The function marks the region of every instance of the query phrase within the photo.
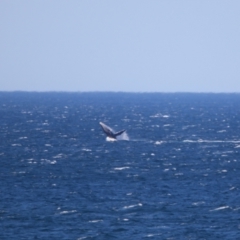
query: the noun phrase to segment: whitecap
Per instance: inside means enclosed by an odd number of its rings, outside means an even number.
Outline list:
[[[136,207],[140,207],[138,206],[142,207],[142,203],[138,203],[138,204],[126,206],[123,207],[123,209],[128,209]]]
[[[49,133],[51,131],[49,130],[44,130],[41,132],[45,133]]]
[[[190,143],[239,143],[240,141],[238,140],[225,140],[227,141],[219,140],[206,140],[202,139],[194,140],[190,140],[186,139],[188,140],[183,140],[183,142]]]
[[[63,154],[61,153],[59,154],[54,156],[53,158],[62,158],[63,156]]]
[[[18,146],[23,146],[20,144],[12,144],[12,146],[15,146],[13,147]]]
[[[160,113],[156,113],[158,114],[152,115],[151,114],[150,118],[158,118],[164,116]]]
[[[195,125],[185,125],[187,126],[183,126],[182,129],[182,130],[186,130],[186,129],[195,127]]]
[[[183,173],[176,173],[175,176],[179,176],[184,175]]]
[[[114,168],[114,170],[118,170],[119,171],[131,168],[129,167],[116,167],[118,168]]]
[[[91,152],[92,150],[91,149],[83,148],[82,150],[87,152]]]
[[[163,163],[164,166],[171,166],[173,164],[171,163]]]
[[[228,206],[223,206],[221,207],[216,208],[212,210],[209,211],[217,211],[231,208]]]
[[[203,201],[199,201],[201,202],[196,202],[192,203],[193,206],[197,206],[205,204],[205,202]]]
[[[146,237],[150,237],[149,238],[161,235],[161,233],[157,234],[150,234],[146,235]]]
[[[162,144],[164,142],[162,141],[156,141],[155,144],[158,145]]]
[[[29,138],[25,136],[26,137],[19,137],[19,140],[25,139]]]
[[[63,211],[58,214],[66,214],[78,212],[75,210],[71,210],[69,211]]]
[[[197,141],[189,140],[183,140],[183,142],[188,143],[193,143]]]
[[[92,220],[88,222],[92,223],[96,223],[104,221],[102,220]]]
[[[227,131],[225,130],[222,130],[218,131],[218,133],[222,133]]]
[[[52,160],[45,159],[41,159],[41,161],[49,164],[56,164],[58,162],[56,160],[50,161]]]
[[[155,127],[159,128],[161,126],[157,125],[151,125],[151,127]]]

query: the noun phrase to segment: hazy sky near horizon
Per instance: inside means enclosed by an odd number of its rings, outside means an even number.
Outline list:
[[[0,8],[0,91],[116,91],[139,92],[240,92],[240,0],[229,1],[217,0],[184,0],[180,1],[172,0],[146,1],[138,0],[122,1],[72,0],[68,1],[50,0],[34,0],[13,1],[1,0]]]

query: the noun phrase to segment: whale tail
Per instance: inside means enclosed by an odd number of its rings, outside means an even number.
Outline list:
[[[101,126],[103,131],[107,136],[108,137],[115,139],[116,139],[117,136],[119,136],[127,130],[122,130],[118,132],[115,133],[112,129],[105,124],[101,122],[99,122],[100,126]]]
[[[125,132],[127,130],[124,130],[120,131],[114,134],[115,138]]]

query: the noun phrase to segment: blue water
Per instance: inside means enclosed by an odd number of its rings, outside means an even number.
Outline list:
[[[0,222],[0,239],[120,239],[240,239],[240,94],[212,94],[104,93],[30,93],[18,92],[12,93],[0,92],[0,99]],[[118,131],[126,128],[130,141],[108,142],[99,125],[100,120]]]

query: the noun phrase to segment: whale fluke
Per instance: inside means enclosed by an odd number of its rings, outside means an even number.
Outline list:
[[[112,129],[105,124],[101,122],[99,122],[100,126],[101,126],[103,131],[107,136],[108,137],[113,139],[117,139],[115,138],[120,135],[126,131],[127,130],[122,130],[118,132],[115,133]]]

